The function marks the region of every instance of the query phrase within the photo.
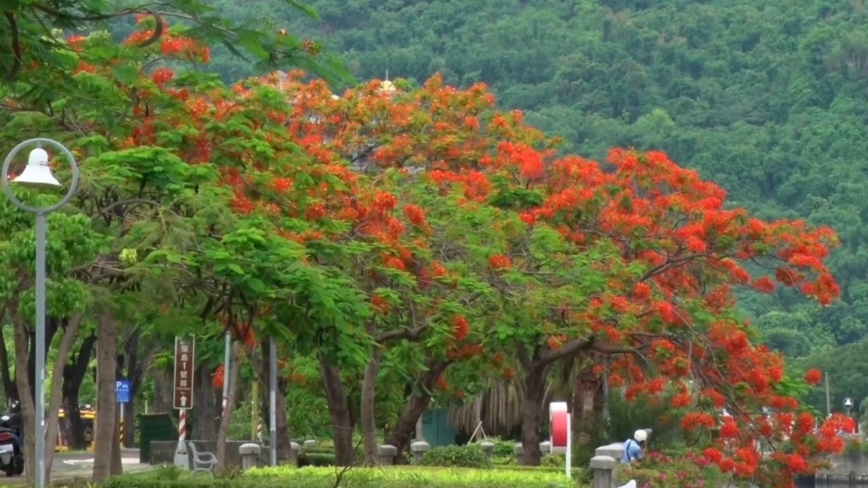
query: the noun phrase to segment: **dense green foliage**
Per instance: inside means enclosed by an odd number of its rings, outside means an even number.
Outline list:
[[[278,8],[273,0],[240,4],[214,0],[230,16],[266,16],[295,34],[324,40],[328,47],[341,53],[358,79],[394,77],[422,80],[439,71],[449,83],[465,86],[479,80],[493,85],[502,107],[524,109],[531,124],[565,137],[568,149],[590,157],[602,158],[606,148],[618,145],[665,149],[673,158],[724,185],[734,202],[764,217],[800,216],[813,223],[833,226],[844,242],[831,261],[844,293],[841,302],[825,309],[804,302],[785,292],[769,297],[756,295],[742,300],[742,308],[764,330],[769,343],[793,356],[859,340],[868,330],[868,286],[862,279],[868,269],[864,221],[868,216],[865,178],[868,141],[861,135],[868,110],[865,71],[868,64],[868,39],[858,30],[868,15],[859,2],[825,0],[769,2],[741,0],[697,2],[681,0],[569,0],[473,0],[430,2],[357,0],[353,1],[317,0],[310,2],[322,19],[308,22]],[[235,61],[217,59],[219,70],[228,77],[244,71]]]

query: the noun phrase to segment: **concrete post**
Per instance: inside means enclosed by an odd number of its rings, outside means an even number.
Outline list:
[[[386,444],[379,447],[378,452],[379,464],[384,466],[393,465],[397,454],[397,448],[394,446]]]
[[[608,456],[616,459],[617,460],[621,460],[624,455],[624,445],[621,443],[613,443],[607,445],[596,448],[595,452],[595,456]]]
[[[252,468],[255,468],[258,464],[261,448],[258,444],[250,443],[240,445],[239,449],[242,465],[242,470],[245,471]]]
[[[425,453],[430,450],[430,444],[423,440],[412,442],[410,449],[413,455],[413,462],[415,465],[419,465]]]
[[[290,462],[296,466],[298,466],[299,462],[299,457],[301,446],[296,442],[291,442]]]
[[[616,471],[618,463],[615,459],[609,456],[594,456],[590,462],[590,467],[593,473],[593,488],[616,488]]]
[[[495,446],[493,442],[485,441],[480,444],[483,451],[486,457],[489,461],[492,459],[493,455],[493,451]]]

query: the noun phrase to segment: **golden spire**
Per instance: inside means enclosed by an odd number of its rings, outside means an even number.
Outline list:
[[[380,84],[380,91],[385,92],[395,92],[396,88],[393,83],[389,79],[389,72],[387,67],[386,71],[385,78]]]

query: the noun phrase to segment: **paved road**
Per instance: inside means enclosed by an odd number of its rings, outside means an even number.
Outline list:
[[[71,480],[75,478],[90,478],[93,468],[94,457],[92,452],[75,452],[71,453],[56,453],[54,458],[51,477],[52,482],[58,481]],[[139,453],[137,449],[123,449],[122,460],[124,472],[145,469],[149,466],[139,464]],[[15,486],[27,486],[24,477],[7,478],[0,474],[0,485]]]

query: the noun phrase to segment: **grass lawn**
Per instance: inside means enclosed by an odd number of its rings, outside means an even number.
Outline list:
[[[371,468],[355,467],[348,469],[329,467],[307,467],[303,468],[285,467],[256,469],[243,473],[235,473],[222,477],[212,478],[206,475],[192,476],[172,468],[162,468],[149,472],[122,476],[105,483],[104,488],[203,488],[207,487],[230,488],[283,488],[290,486],[297,488],[333,488],[337,486],[351,488],[408,488],[412,487],[453,488],[590,488],[588,484],[582,484],[574,479],[567,479],[562,471],[549,468],[525,469],[483,469],[401,466]]]

